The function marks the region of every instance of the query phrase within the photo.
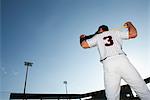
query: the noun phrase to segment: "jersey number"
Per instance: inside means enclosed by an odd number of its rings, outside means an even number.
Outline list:
[[[106,42],[105,46],[112,46],[114,43],[111,36],[107,36],[103,38],[103,40],[107,40],[107,44]]]

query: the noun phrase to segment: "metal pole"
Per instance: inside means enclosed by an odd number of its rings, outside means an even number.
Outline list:
[[[66,91],[66,95],[67,93],[68,95],[67,84],[65,84]]]
[[[24,95],[26,92],[26,86],[27,82],[28,70],[28,66],[27,66],[25,79],[24,90]]]
[[[67,85],[67,81],[64,81],[65,86],[66,94],[68,94]]]
[[[33,63],[31,62],[24,62],[24,65],[27,66],[25,79],[24,90],[24,95],[26,92],[26,87],[27,83],[28,71],[29,67],[31,67]]]

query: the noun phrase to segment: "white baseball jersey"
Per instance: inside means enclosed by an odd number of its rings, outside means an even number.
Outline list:
[[[107,100],[120,100],[120,85],[121,79],[124,79],[132,88],[137,94],[140,98],[142,100],[150,100],[150,92],[144,81],[140,75],[133,66],[125,55],[119,55],[124,53],[122,49],[122,40],[129,39],[129,33],[127,32],[123,32],[117,31],[111,30],[113,31],[107,31],[100,34],[95,35],[94,37],[88,40],[87,41],[90,47],[97,47],[99,52],[101,61],[103,61],[104,75],[104,81],[105,89]],[[108,57],[109,57],[109,59],[105,59]]]
[[[97,46],[98,48],[98,49],[100,56],[100,60],[102,60],[108,57],[124,53],[122,50],[122,40],[125,39],[129,39],[129,35],[128,34],[130,33],[126,32],[124,32],[112,30],[111,31],[107,31],[100,34],[95,35],[93,38],[87,40],[87,42],[91,48],[92,47]]]

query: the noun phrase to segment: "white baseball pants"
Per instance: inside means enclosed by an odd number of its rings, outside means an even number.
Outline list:
[[[120,98],[120,85],[121,79],[122,79],[127,82],[130,86],[136,93],[140,98],[142,100],[150,100],[150,91],[147,86],[146,84],[137,71],[124,54],[120,55],[114,56],[113,57],[109,57],[105,60],[102,62],[104,67],[104,81],[105,89],[107,100],[119,100]]]

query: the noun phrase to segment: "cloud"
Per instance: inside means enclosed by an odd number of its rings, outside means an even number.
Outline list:
[[[20,72],[14,71],[11,73],[15,76],[17,76],[19,73]]]
[[[0,67],[0,73],[4,74],[4,75],[8,74],[8,72],[5,67]],[[17,71],[11,71],[11,73],[10,74],[14,76],[16,76],[20,73]]]
[[[5,68],[4,67],[0,67],[0,69],[1,73],[6,74],[7,74],[7,72]]]

